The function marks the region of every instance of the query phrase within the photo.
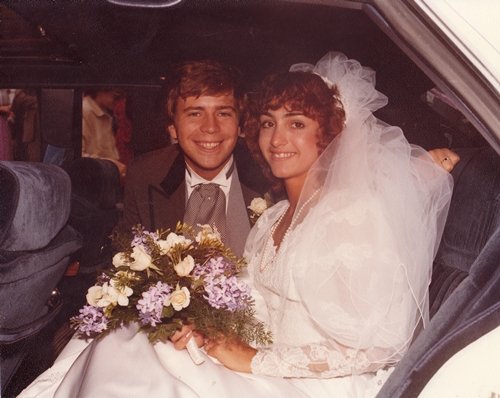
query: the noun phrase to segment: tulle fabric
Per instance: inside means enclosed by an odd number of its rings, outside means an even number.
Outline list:
[[[327,83],[337,85],[347,114],[346,128],[325,150],[309,172],[296,212],[302,209],[289,234],[281,244],[276,263],[270,265],[290,268],[290,278],[284,278],[282,292],[297,291],[299,301],[312,321],[322,332],[327,346],[344,354],[352,348],[372,363],[363,370],[354,365],[344,373],[353,375],[386,367],[398,362],[408,347],[419,325],[425,325],[428,319],[428,286],[430,282],[432,262],[443,230],[452,190],[452,177],[435,164],[427,152],[408,143],[399,128],[386,125],[371,114],[387,103],[387,97],[375,90],[375,73],[340,53],[330,52],[315,65],[299,64],[292,66],[291,71],[311,71],[320,75]],[[289,313],[297,310],[290,296],[283,294],[277,304],[273,328],[277,341],[276,350],[280,350],[280,337],[291,327]],[[263,215],[249,236],[246,252],[249,259],[260,258],[269,235],[270,226]],[[259,272],[254,263],[253,275]]]

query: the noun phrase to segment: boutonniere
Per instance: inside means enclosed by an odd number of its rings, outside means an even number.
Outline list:
[[[270,194],[266,193],[263,198],[258,197],[253,199],[248,207],[247,207],[250,211],[250,219],[253,224],[255,224],[259,218],[266,210],[274,205]]]

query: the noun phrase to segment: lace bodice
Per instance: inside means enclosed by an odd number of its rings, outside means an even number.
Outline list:
[[[266,303],[269,316],[269,326],[272,331],[277,331],[278,327],[277,323],[279,318],[281,301],[281,297],[285,297],[288,302],[289,311],[287,311],[285,320],[286,324],[292,326],[283,328],[285,333],[275,334],[274,342],[278,344],[289,344],[294,345],[320,341],[326,337],[310,318],[302,305],[291,275],[291,268],[283,266],[284,261],[293,261],[293,258],[288,258],[287,240],[285,240],[274,262],[263,272],[260,271],[261,262],[269,261],[272,257],[276,255],[276,248],[271,244],[266,258],[255,258],[255,261],[251,261],[252,271],[254,278],[255,287],[262,295]]]
[[[312,318],[301,301],[300,294],[293,276],[297,269],[308,269],[307,263],[302,267],[297,262],[296,242],[293,235],[299,235],[305,232],[298,228],[284,239],[278,252],[271,243],[265,252],[267,258],[262,258],[262,254],[249,258],[249,271],[256,289],[262,296],[266,304],[268,314],[266,315],[274,339],[272,347],[260,348],[252,363],[252,373],[283,377],[329,378],[375,371],[388,363],[378,359],[385,359],[391,355],[388,348],[369,346],[362,349],[342,344],[325,331]],[[286,210],[286,202],[280,202],[259,220],[255,228],[265,231],[270,231],[273,224],[282,212]],[[352,206],[349,211],[350,222],[358,223],[360,216],[358,206]],[[275,256],[274,261],[263,271],[261,265],[266,263]],[[339,306],[337,322],[342,323],[341,307]],[[340,221],[343,215],[333,214]],[[314,248],[311,248],[311,256],[314,256]],[[344,321],[347,325],[351,320]],[[296,264],[292,268],[289,264]]]

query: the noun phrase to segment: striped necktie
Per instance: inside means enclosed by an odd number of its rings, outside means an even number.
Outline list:
[[[225,242],[226,234],[226,198],[224,193],[220,188],[218,184],[212,183],[198,184],[191,194],[188,201],[184,217],[184,222],[189,225],[193,226],[196,234],[202,229],[196,224],[208,224],[213,227],[215,225],[221,236],[222,242]]]

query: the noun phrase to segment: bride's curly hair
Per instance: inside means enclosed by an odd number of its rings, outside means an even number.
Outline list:
[[[307,117],[319,122],[321,134],[317,143],[319,155],[321,154],[331,141],[343,130],[345,121],[345,113],[343,105],[340,100],[340,95],[336,86],[328,87],[321,77],[311,72],[281,72],[269,76],[265,78],[256,94],[249,103],[244,130],[245,137],[250,151],[258,163],[263,169],[265,175],[271,182],[275,196],[280,197],[285,193],[283,180],[273,175],[259,148],[260,116],[270,110],[274,111],[284,107],[290,111],[300,111]]]

